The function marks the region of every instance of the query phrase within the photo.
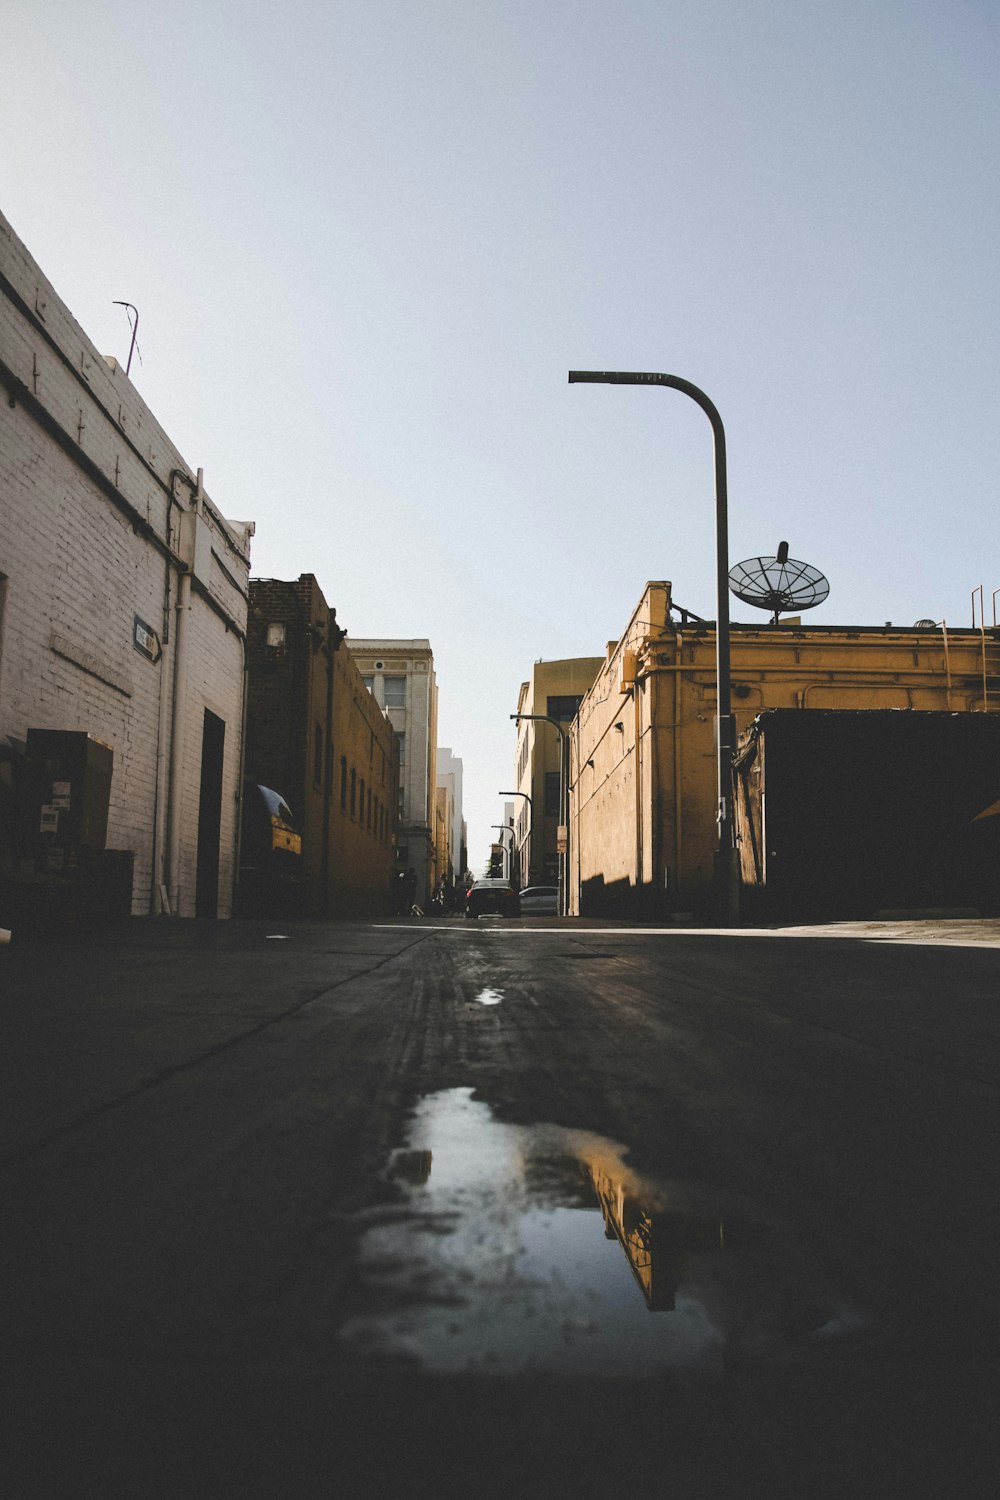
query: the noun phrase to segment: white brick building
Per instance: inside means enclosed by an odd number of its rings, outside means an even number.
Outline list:
[[[113,747],[114,760],[106,847],[134,851],[133,913],[230,915],[235,880],[242,739],[249,544],[253,526],[224,521],[190,469],[124,375],[92,345],[5,220],[0,216],[0,787],[4,808],[12,808],[26,733],[31,728],[82,730]],[[17,851],[0,831],[0,873],[16,877]]]

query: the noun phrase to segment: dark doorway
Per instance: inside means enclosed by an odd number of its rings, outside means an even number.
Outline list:
[[[196,916],[213,918],[218,915],[218,901],[223,763],[225,722],[206,709],[204,713],[197,851]]]

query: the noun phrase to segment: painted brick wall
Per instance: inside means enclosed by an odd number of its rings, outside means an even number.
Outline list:
[[[164,878],[167,772],[173,714],[173,643],[179,569],[165,554],[178,548],[180,516],[192,505],[193,472],[120,370],[110,368],[80,328],[7,222],[0,217],[0,574],[4,581],[0,647],[0,775],[11,781],[13,756],[30,726],[85,730],[112,745],[115,754],[107,846],[135,851],[134,913],[153,911],[155,888]],[[226,722],[219,893],[219,914],[228,915],[233,875],[242,712],[243,656],[250,529],[226,523],[206,498],[202,509],[211,540],[211,569],[192,590],[187,674],[189,715],[182,753],[180,914],[193,914],[203,709],[208,707]],[[152,663],[132,646],[136,614],[162,638],[163,656]]]

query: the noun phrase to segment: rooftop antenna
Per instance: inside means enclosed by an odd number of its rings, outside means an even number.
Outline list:
[[[137,345],[137,334],[139,319],[138,310],[129,302],[114,298],[114,305],[120,305],[127,309],[127,315],[132,331],[132,335],[126,369],[126,377],[129,377],[133,353],[139,353],[140,365],[143,361]],[[134,320],[129,316],[129,312],[134,313]]]
[[[788,542],[781,541],[774,557],[757,556],[737,564],[729,571],[729,589],[738,599],[757,608],[773,611],[771,623],[778,624],[780,612],[801,611],[815,607],[826,600],[829,593],[829,583],[821,571],[806,563],[788,557]]]

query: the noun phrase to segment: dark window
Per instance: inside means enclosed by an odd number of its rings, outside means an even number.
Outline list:
[[[549,717],[559,720],[571,720],[575,717],[583,695],[548,696],[546,712]]]
[[[560,816],[560,786],[561,780],[559,772],[546,772],[544,788],[544,815]]]
[[[350,774],[350,814],[352,818],[356,815],[356,793],[357,789],[356,782],[356,771],[352,768]]]
[[[341,777],[340,784],[340,803],[342,810],[346,811],[347,801],[347,766],[346,757],[341,757],[340,766]]]
[[[370,831],[372,824],[372,793],[370,788],[367,795],[367,802],[366,825],[369,831]]]

